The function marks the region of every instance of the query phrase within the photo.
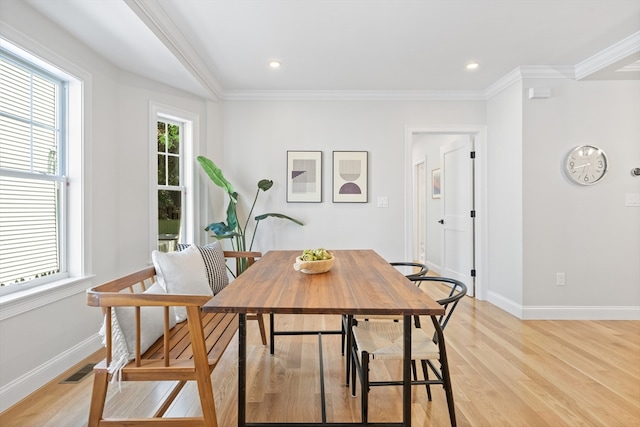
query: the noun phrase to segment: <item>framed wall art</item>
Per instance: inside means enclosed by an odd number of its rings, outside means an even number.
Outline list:
[[[441,198],[441,171],[439,167],[438,169],[436,169],[432,170],[432,198],[435,199]]]
[[[322,151],[287,151],[287,202],[322,202]]]
[[[352,203],[366,203],[368,191],[368,151],[333,151],[333,203],[339,203],[343,202]]]

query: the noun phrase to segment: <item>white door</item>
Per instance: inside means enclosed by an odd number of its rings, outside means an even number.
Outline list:
[[[471,136],[464,135],[459,139],[440,148],[441,166],[441,201],[442,215],[440,220],[442,233],[441,244],[441,275],[461,281],[467,285],[468,295],[474,296],[474,257],[474,182],[473,161],[471,153],[473,152],[473,140]]]

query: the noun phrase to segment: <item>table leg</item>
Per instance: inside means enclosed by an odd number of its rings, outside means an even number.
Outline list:
[[[412,382],[411,373],[411,333],[412,329],[411,324],[411,315],[405,315],[404,318],[403,330],[404,334],[404,347],[403,370],[403,420],[404,426],[409,427],[411,426],[411,380]]]
[[[246,313],[239,313],[239,325],[238,340],[239,344],[238,357],[238,427],[244,427],[246,424],[246,347]]]

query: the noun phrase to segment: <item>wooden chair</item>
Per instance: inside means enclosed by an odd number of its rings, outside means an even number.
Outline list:
[[[428,400],[431,401],[431,393],[430,386],[436,384],[443,385],[446,395],[451,425],[456,426],[455,410],[443,331],[450,319],[452,314],[461,298],[466,294],[467,289],[464,283],[453,279],[438,277],[424,277],[409,278],[419,285],[424,282],[439,282],[451,285],[449,296],[438,301],[445,309],[445,314],[441,316],[431,316],[435,333],[429,333],[421,326],[419,317],[415,316],[415,324],[412,331],[412,361],[420,361],[425,380],[418,380],[415,376],[415,369],[412,385],[425,385],[427,389]],[[385,320],[361,321],[352,326],[353,345],[351,349],[352,355],[352,393],[355,397],[356,387],[355,375],[359,373],[361,388],[361,401],[362,423],[368,422],[368,394],[371,386],[401,386],[403,381],[369,381],[370,361],[377,359],[383,359],[402,360],[404,355],[403,350],[403,323]],[[430,371],[435,375],[435,379],[430,379],[429,375]],[[440,362],[437,367],[434,361]]]

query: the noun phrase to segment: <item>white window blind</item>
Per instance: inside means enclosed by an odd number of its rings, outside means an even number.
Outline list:
[[[56,276],[65,271],[63,248],[66,181],[65,176],[65,152],[63,123],[65,86],[64,82],[35,67],[0,51],[0,286],[10,286],[27,283],[35,279]]]

